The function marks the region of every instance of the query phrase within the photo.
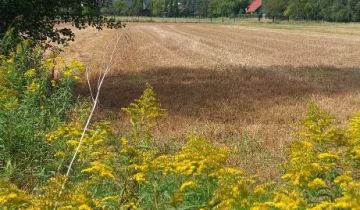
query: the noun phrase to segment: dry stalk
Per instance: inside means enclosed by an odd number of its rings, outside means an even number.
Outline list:
[[[94,104],[95,99],[93,95],[93,92],[89,77],[88,68],[84,69],[86,70],[86,78],[90,94],[91,98]]]
[[[101,70],[98,79],[98,83],[95,98],[93,94],[90,81],[88,73],[88,71],[86,68],[86,75],[87,83],[89,87],[91,93],[91,97],[93,102],[92,107],[86,122],[83,129],[81,137],[72,157],[72,158],[68,166],[67,172],[66,172],[64,181],[61,188],[59,195],[61,195],[64,189],[66,184],[72,168],[82,145],[83,141],[84,138],[89,126],[95,110],[98,104],[101,88],[105,79],[107,75],[110,71],[113,63],[115,53],[117,48],[124,33],[125,32],[119,32],[117,35],[116,41],[111,52],[109,59],[106,63],[104,70]],[[57,203],[54,208],[54,210],[57,209]]]

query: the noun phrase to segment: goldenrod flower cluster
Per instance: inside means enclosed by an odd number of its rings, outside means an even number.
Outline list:
[[[334,126],[334,118],[314,104],[310,104],[307,116],[300,124],[300,128],[289,148],[289,159],[283,166],[284,172],[279,183],[263,183],[254,176],[246,174],[240,169],[231,167],[227,164],[231,149],[214,143],[206,138],[193,135],[188,137],[187,142],[181,149],[172,153],[162,153],[157,147],[156,139],[153,135],[153,129],[158,119],[164,116],[164,111],[159,104],[152,88],[148,86],[143,95],[128,107],[123,109],[129,118],[131,131],[118,137],[108,123],[104,122],[94,124],[85,132],[82,146],[70,177],[65,178],[63,174],[83,133],[84,117],[88,112],[81,109],[70,122],[61,124],[45,135],[45,142],[53,147],[58,169],[48,182],[32,192],[21,190],[8,181],[0,182],[0,204],[2,209],[157,209],[246,209],[257,210],[278,209],[282,210],[299,209],[360,209],[360,184],[359,180],[360,164],[360,113],[350,120],[347,129]],[[74,63],[72,68],[81,68],[80,64]],[[26,78],[33,79],[31,71]],[[62,189],[63,182],[68,184]]]
[[[274,207],[278,209],[360,209],[360,183],[357,174],[360,170],[357,160],[355,151],[359,146],[360,119],[358,115],[350,121],[348,129],[337,128],[333,124],[334,119],[328,114],[315,105],[310,104],[307,116],[301,123],[302,128],[297,135],[298,139],[293,142],[290,148],[290,160],[285,166],[286,172],[282,177],[286,185],[279,187],[278,191],[274,193],[274,198],[270,201],[263,203],[263,205],[269,208]]]
[[[131,133],[133,141],[139,141],[136,143],[144,145],[150,146],[152,135],[151,137],[152,130],[155,126],[154,122],[165,114],[165,110],[161,108],[157,101],[156,96],[152,87],[147,83],[147,87],[142,95],[127,107],[121,110],[128,115],[132,129],[132,133]]]
[[[36,70],[34,68],[30,68],[32,69],[27,70],[24,74],[25,77],[30,78],[30,79],[35,77],[36,75]]]

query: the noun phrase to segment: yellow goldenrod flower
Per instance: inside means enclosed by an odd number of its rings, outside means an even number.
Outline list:
[[[133,176],[133,177],[135,181],[140,182],[144,182],[145,180],[145,174],[143,173],[138,173]]]
[[[27,90],[31,92],[35,92],[40,88],[40,84],[39,84],[34,81],[32,81],[32,83],[30,85],[26,86]]]
[[[254,190],[254,193],[261,194],[266,192],[264,185],[257,185]]]
[[[68,205],[61,207],[61,210],[70,210],[77,209],[72,205]]]
[[[88,205],[84,204],[81,205],[81,207],[80,205],[78,209],[81,210],[92,210]]]
[[[89,155],[92,157],[96,157],[102,154],[102,152],[94,151],[96,152],[93,152]]]
[[[99,174],[102,177],[106,177],[114,179],[116,177],[113,174],[113,172],[112,168],[105,164],[98,161],[94,161],[90,163],[92,167],[82,170],[82,172],[93,173]]]
[[[47,68],[51,69],[55,67],[54,60],[55,59],[48,58],[50,59],[46,59],[44,64]]]
[[[251,207],[250,210],[268,210],[269,208],[267,205],[259,203],[255,203],[254,206]]]
[[[218,206],[219,209],[233,209],[234,203],[235,205],[235,200],[232,198],[228,199],[222,200]]]
[[[309,209],[311,210],[318,210],[331,209],[329,208],[331,205],[331,203],[327,201],[324,201],[318,204],[312,208]]]
[[[351,203],[345,201],[343,202],[337,202],[333,205],[334,209],[355,209],[355,210],[357,209],[353,208],[352,207]],[[357,207],[359,207],[358,205]]]
[[[301,197],[295,192],[292,192],[288,194],[278,193],[276,192],[275,194],[274,201],[265,202],[265,205],[279,209],[286,210],[294,210],[299,209],[300,204],[304,202],[303,201]]]
[[[61,151],[59,151],[55,153],[55,157],[65,157],[65,153]]]
[[[67,140],[67,144],[72,145],[70,146],[74,146],[78,145],[78,141],[76,140],[69,140],[68,142]]]
[[[14,58],[12,57],[8,59],[7,62],[9,64],[15,63],[14,62]]]
[[[314,145],[310,142],[306,141],[301,141],[302,145],[307,148],[312,148],[313,146]]]
[[[231,188],[233,196],[239,196],[240,195],[240,191],[238,186],[235,186]]]
[[[16,101],[13,101],[5,104],[4,107],[6,110],[11,110],[15,109],[18,105],[17,99]]]
[[[330,153],[320,153],[318,156],[319,159],[326,160],[338,160],[338,156]]]
[[[280,177],[283,179],[289,179],[293,176],[292,175],[291,173],[287,173],[282,176]]]
[[[10,194],[0,195],[0,204],[3,204],[7,202],[12,199],[16,198],[17,196],[17,194],[13,193],[8,193]]]
[[[311,165],[313,168],[313,170],[319,171],[323,169],[319,163],[312,163]]]
[[[317,178],[315,179],[308,184],[308,187],[313,188],[323,187],[327,185],[326,184],[325,181],[319,178]]]
[[[132,202],[121,206],[121,209],[131,210],[135,210],[138,209],[136,205]]]
[[[360,148],[354,150],[355,157],[356,159],[360,159]]]
[[[74,76],[74,78],[76,81],[80,81],[82,79],[78,76]]]
[[[108,196],[101,199],[102,202],[110,200],[115,201],[118,199],[118,196]]]
[[[187,190],[188,188],[192,188],[196,186],[196,183],[192,181],[188,181],[188,182],[183,183],[180,188],[180,191],[183,192]]]
[[[64,76],[67,77],[71,77],[72,76],[72,72],[68,70],[64,71]]]
[[[34,68],[27,70],[24,74],[24,76],[28,78],[32,78],[35,77],[36,73],[36,70]]]
[[[123,145],[127,145],[128,144],[128,140],[127,139],[123,137],[122,139],[121,137],[121,144]]]
[[[350,174],[346,173],[344,174],[339,176],[335,178],[334,183],[338,184],[347,183],[351,182],[353,179],[348,175]]]
[[[70,64],[70,68],[73,69],[74,69],[80,72],[84,70],[85,68],[84,64],[83,64],[80,62],[76,60],[72,60]]]

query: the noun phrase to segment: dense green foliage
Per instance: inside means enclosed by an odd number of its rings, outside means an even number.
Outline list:
[[[123,15],[125,10],[126,6],[125,2],[122,0],[115,0],[101,9],[102,13],[109,15]]]
[[[234,17],[245,13],[247,8],[252,1],[253,0],[133,0],[131,5],[126,5],[124,0],[114,0],[111,9],[103,10],[108,14],[135,15],[139,15],[145,9],[150,10],[153,16],[178,17],[198,16],[201,17]],[[360,1],[356,0],[270,0],[263,0],[263,6],[256,13],[260,15],[265,13],[268,18],[281,19],[310,20],[318,20],[343,22],[360,21]]]
[[[22,41],[17,47],[9,56],[0,56],[0,63],[0,170],[8,176],[15,183],[32,187],[38,183],[48,179],[58,168],[54,163],[54,151],[52,147],[44,141],[46,133],[53,129],[67,118],[67,110],[71,107],[74,101],[71,88],[74,82],[73,73],[82,70],[83,66],[74,60],[68,66],[62,61],[50,58],[46,60],[43,59],[44,50],[32,41]],[[58,78],[54,78],[54,71],[61,71]],[[55,69],[55,62],[64,64],[59,68]]]
[[[208,9],[211,16],[216,16],[214,17],[221,16],[227,16],[229,17],[234,16],[245,13],[245,10],[249,3],[249,1],[247,0],[212,0],[214,1],[209,1]]]
[[[284,17],[284,12],[286,9],[286,1],[288,0],[263,0],[264,10],[267,16],[273,18],[275,21],[275,18],[280,18]]]
[[[150,0],[134,0],[131,5],[128,5],[122,9],[122,14],[129,15],[136,15],[140,14],[142,10],[146,9],[150,10],[152,15],[156,16],[177,17],[184,17],[195,16],[206,17],[229,16],[236,16],[245,13],[245,9],[249,4],[250,0]],[[125,0],[115,0],[114,2],[120,1],[125,2]],[[149,6],[144,8],[144,5],[148,5]]]
[[[31,1],[25,0],[0,0],[0,40],[8,29],[13,28],[16,33],[24,37],[31,38],[38,40],[45,40],[49,39],[57,42],[62,43],[73,39],[74,35],[69,28],[60,28],[54,27],[56,24],[69,22],[78,28],[83,28],[89,25],[99,28],[104,26],[111,27],[118,27],[122,26],[113,19],[106,18],[101,16],[100,9],[108,4],[108,0],[73,0],[69,1],[47,0],[35,0]]]
[[[265,13],[270,17],[288,17],[292,19],[309,20],[315,20],[336,21],[345,22],[356,21],[360,21],[360,1],[356,0],[305,0],[301,1],[297,0],[264,0],[264,5]]]

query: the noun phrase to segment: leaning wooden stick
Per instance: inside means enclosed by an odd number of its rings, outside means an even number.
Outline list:
[[[123,31],[122,31],[117,34],[116,42],[113,48],[108,61],[103,71],[100,71],[98,86],[97,85],[96,94],[94,98],[92,95],[93,101],[92,107],[84,127],[82,133],[81,137],[75,150],[71,160],[68,166],[67,172],[66,172],[64,181],[63,183],[59,194],[61,195],[65,187],[72,168],[82,145],[83,141],[84,138],[89,126],[95,110],[98,104],[102,85],[107,75],[110,71],[113,63],[115,53],[117,48],[124,33]],[[88,75],[87,76],[87,80],[90,90],[91,91],[92,91],[90,81]],[[57,203],[54,208],[54,210],[57,209]]]

